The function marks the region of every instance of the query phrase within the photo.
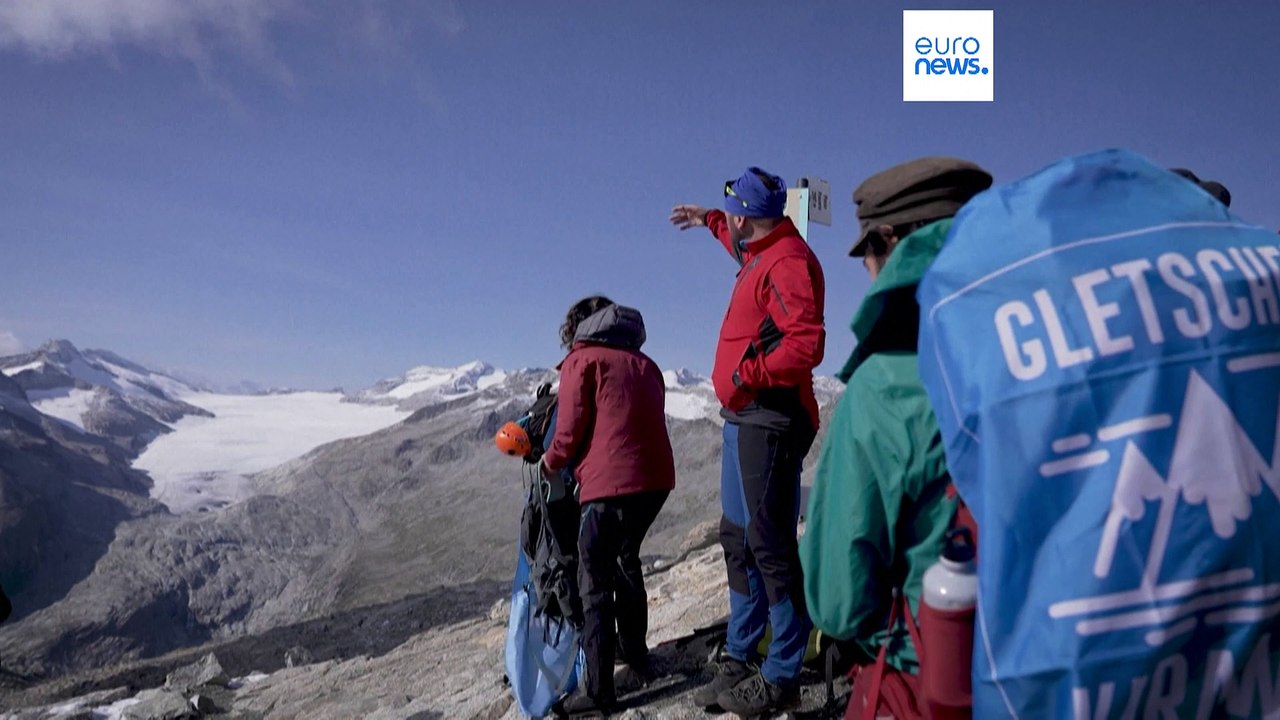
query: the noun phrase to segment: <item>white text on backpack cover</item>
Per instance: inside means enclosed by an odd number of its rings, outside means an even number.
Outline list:
[[[1162,344],[1174,333],[1186,339],[1204,338],[1217,325],[1235,332],[1257,325],[1280,324],[1280,245],[1198,250],[1193,256],[1168,251],[1153,259],[1140,258],[1092,270],[1072,277],[1073,294],[1056,297],[1044,288],[1035,291],[1029,299],[1008,301],[995,310],[994,322],[1008,370],[1017,380],[1028,381],[1041,377],[1051,365],[1064,369],[1100,358],[1132,351],[1138,343]],[[1077,309],[1082,311],[1090,330],[1087,336],[1072,339],[1064,327],[1063,314]],[[1111,327],[1116,320],[1138,320],[1143,332],[1118,334]],[[1245,280],[1249,292],[1230,294],[1223,279],[1236,280],[1239,276]],[[1163,284],[1153,292],[1152,282]],[[1113,299],[1105,301],[1099,296],[1105,294]]]

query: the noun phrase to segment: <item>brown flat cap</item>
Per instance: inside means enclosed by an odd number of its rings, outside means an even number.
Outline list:
[[[868,178],[854,190],[853,197],[860,223],[860,236],[848,254],[855,257],[864,255],[869,236],[880,224],[894,226],[951,217],[972,197],[992,185],[993,177],[978,165],[958,158],[931,156],[916,159],[887,169]]]

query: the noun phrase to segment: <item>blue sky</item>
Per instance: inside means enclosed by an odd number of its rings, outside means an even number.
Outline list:
[[[1280,228],[1280,64],[1273,30],[1280,25],[1280,2],[1169,0],[1158,4],[1070,1],[1052,3],[738,2],[304,2],[289,0],[144,0],[123,4],[99,0],[0,1],[0,349],[31,348],[54,336],[220,381],[355,389],[421,364],[451,366],[479,358],[502,367],[548,366],[560,359],[556,328],[571,302],[597,291],[643,310],[649,330],[648,352],[664,366],[708,370],[735,267],[706,231],[676,232],[666,220],[675,202],[718,203],[722,181],[756,163],[793,181],[803,174],[832,182],[834,223],[810,232],[828,279],[826,375],[838,369],[854,344],[847,324],[868,283],[860,264],[845,256],[857,226],[850,193],[861,179],[889,165],[926,154],[963,155],[1010,182],[1066,155],[1119,146],[1226,183],[1240,218]],[[995,103],[901,103],[901,9],[995,8]]]

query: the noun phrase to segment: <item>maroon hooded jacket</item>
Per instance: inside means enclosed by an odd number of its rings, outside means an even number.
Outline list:
[[[551,444],[544,456],[544,463],[554,472],[572,464],[579,486],[579,502],[584,502],[641,492],[673,489],[675,480],[674,460],[665,418],[665,382],[656,363],[639,350],[646,337],[640,312],[614,304],[581,321],[572,348],[559,367],[561,372],[555,433]]]

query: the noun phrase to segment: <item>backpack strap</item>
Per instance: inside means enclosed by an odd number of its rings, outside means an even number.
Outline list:
[[[909,635],[916,652],[918,665],[923,666],[925,659],[925,649],[918,623],[910,609],[908,602],[903,598],[901,601]]]
[[[890,635],[880,647],[874,666],[870,689],[866,704],[863,709],[861,720],[874,720],[880,703],[882,686],[884,673],[887,662],[887,651],[893,628],[897,625],[898,615],[904,604],[900,590],[896,586],[893,590],[893,596],[888,624]],[[844,720],[856,720],[856,709],[853,704],[851,695],[851,702],[846,708]]]
[[[916,651],[918,662],[924,663],[924,648],[918,624],[910,610],[909,604],[900,590],[896,587],[893,592],[893,598],[888,626],[890,635],[880,647],[875,663],[872,667],[872,677],[867,696],[867,704],[862,708],[861,720],[875,720],[883,695],[884,680],[887,664],[887,649],[892,636],[892,632],[897,626],[898,618],[901,613],[907,628],[911,642]],[[855,696],[851,694],[843,720],[859,720],[853,700]],[[851,674],[851,678],[862,669],[856,666]]]
[[[957,505],[956,510],[951,522],[950,529],[964,528],[969,530],[976,551],[978,540],[978,529],[975,518],[965,502],[959,495],[953,483],[947,482],[946,497],[955,500]]]
[[[925,662],[925,649],[918,623],[900,589],[895,587],[893,591],[893,597],[888,624],[889,636],[880,648],[874,666],[867,704],[863,709],[861,720],[874,720],[880,703],[885,670],[887,663],[887,648],[897,623],[899,614],[903,615],[911,642],[916,652],[918,662],[922,667]],[[977,527],[975,519],[965,503],[959,496],[954,484],[948,481],[945,497],[956,500],[957,508],[950,524],[951,529],[966,528],[971,534],[976,548],[977,540]],[[844,716],[845,720],[856,720],[856,711],[852,695]],[[854,673],[860,669],[855,666]]]
[[[824,656],[824,673],[826,696],[824,708],[828,710],[833,707],[835,702],[834,681],[834,665],[839,652],[836,644],[832,643],[826,649]]]

